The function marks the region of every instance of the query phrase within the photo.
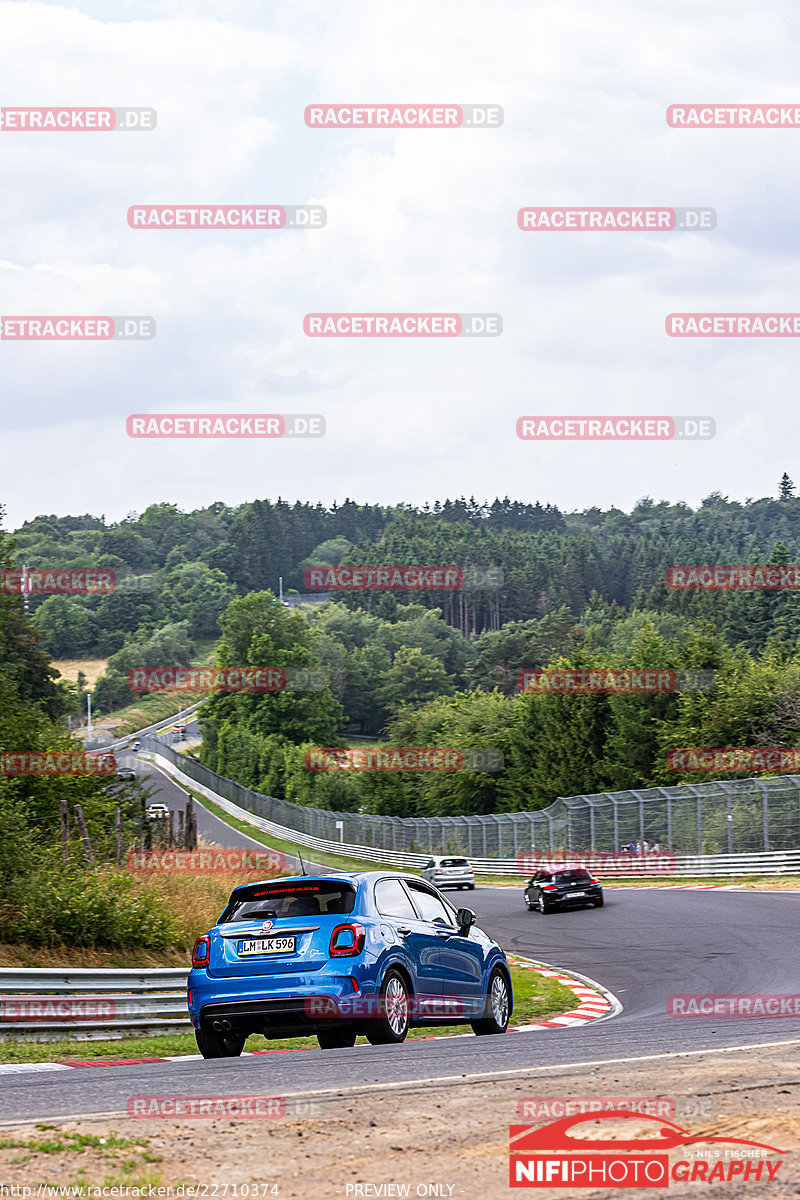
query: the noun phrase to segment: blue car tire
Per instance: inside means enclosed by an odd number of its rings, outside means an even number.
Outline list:
[[[204,1029],[196,1029],[195,1034],[198,1047],[203,1058],[208,1059],[212,1058],[235,1057],[240,1056],[244,1047],[246,1037],[239,1035],[225,1036],[212,1030]]]
[[[494,968],[489,980],[486,1002],[484,1010],[485,1016],[470,1023],[475,1035],[490,1035],[504,1033],[508,1026],[510,1014],[510,991],[508,981],[503,971],[498,968]]]
[[[356,1040],[356,1031],[346,1026],[339,1028],[334,1028],[318,1031],[316,1035],[321,1049],[332,1049],[353,1047]]]
[[[400,971],[390,968],[385,975],[380,992],[382,1015],[368,1021],[365,1028],[365,1034],[370,1044],[374,1045],[403,1043],[410,1027],[409,1005],[410,997],[407,983]]]

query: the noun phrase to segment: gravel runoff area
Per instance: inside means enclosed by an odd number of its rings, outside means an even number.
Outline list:
[[[640,1058],[597,1065],[549,1067],[506,1076],[401,1086],[367,1085],[285,1098],[285,1112],[279,1116],[243,1119],[134,1119],[122,1116],[11,1125],[0,1127],[0,1185],[75,1184],[164,1185],[168,1197],[181,1185],[200,1184],[199,1197],[246,1196],[276,1195],[286,1200],[396,1196],[452,1197],[456,1200],[509,1200],[509,1125],[547,1123],[547,1118],[530,1119],[544,1097],[584,1098],[659,1097],[676,1102],[670,1119],[691,1133],[755,1140],[787,1152],[773,1182],[721,1183],[671,1183],[667,1194],[677,1200],[708,1195],[795,1200],[800,1190],[800,1039],[769,1047]],[[581,1136],[644,1137],[654,1124],[637,1117],[612,1123],[593,1121]],[[619,1195],[646,1200],[654,1195],[652,1188],[611,1191],[582,1188],[578,1194],[594,1200]],[[537,1196],[563,1199],[575,1191],[539,1187]],[[698,1153],[698,1148],[670,1152],[671,1162]],[[719,1157],[730,1163],[723,1146]],[[24,1148],[32,1142],[45,1148]]]

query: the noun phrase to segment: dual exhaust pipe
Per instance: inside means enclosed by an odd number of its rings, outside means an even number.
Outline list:
[[[219,1033],[226,1033],[230,1031],[232,1027],[231,1022],[226,1019],[217,1019],[212,1022],[212,1028]]]

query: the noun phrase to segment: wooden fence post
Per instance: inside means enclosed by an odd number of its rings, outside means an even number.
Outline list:
[[[90,841],[88,830],[80,804],[75,804],[74,810],[87,863],[90,867],[94,867],[96,864]]]
[[[121,810],[121,806],[116,806],[114,816],[116,851],[116,862],[117,866],[121,865],[123,853],[122,838],[122,831]]]

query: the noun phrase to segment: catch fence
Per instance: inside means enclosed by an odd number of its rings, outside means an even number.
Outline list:
[[[645,842],[680,856],[743,854],[748,856],[800,849],[800,777],[792,775],[742,779],[559,798],[547,808],[523,812],[433,817],[396,817],[360,812],[339,812],[303,806],[262,794],[222,776],[157,740],[143,737],[142,749],[157,755],[197,785],[265,821],[306,838],[301,844],[312,845],[317,841],[397,854],[427,855],[458,854],[474,859],[511,860],[529,852],[617,853],[624,844]]]

